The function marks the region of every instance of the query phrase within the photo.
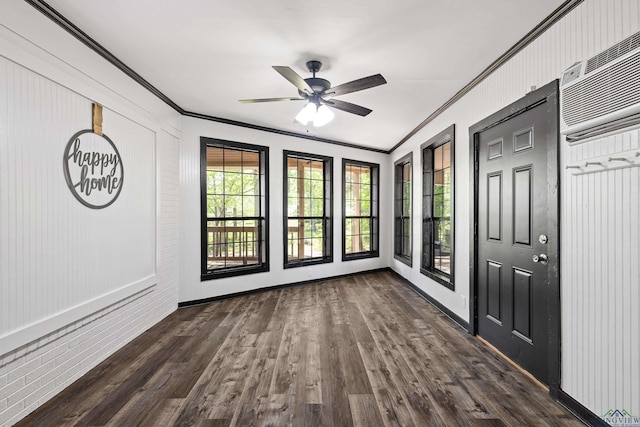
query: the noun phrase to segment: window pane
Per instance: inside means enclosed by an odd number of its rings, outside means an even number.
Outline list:
[[[439,170],[443,169],[443,151],[442,146],[438,147],[434,150],[434,164],[433,169],[435,170]]]
[[[443,154],[443,163],[442,167],[445,168],[450,168],[451,164],[451,144],[452,143],[448,142],[443,145],[442,144]]]
[[[359,220],[360,226],[359,230],[359,234],[364,234],[368,235],[370,233],[371,227],[371,220],[367,218],[363,218]]]
[[[259,214],[259,198],[256,196],[244,196],[242,200],[242,212],[241,217],[257,217]]]
[[[207,170],[208,181],[208,185],[207,192],[211,194],[224,194],[224,172],[220,171],[211,171]]]
[[[218,171],[224,171],[224,164],[223,160],[224,156],[224,149],[221,148],[207,147],[207,151],[206,155],[207,161],[207,170]]]
[[[346,218],[345,221],[345,230],[346,235],[352,235],[353,233],[353,219],[349,218]]]
[[[242,181],[242,188],[243,194],[248,195],[255,195],[259,194],[260,190],[259,185],[260,179],[260,175],[248,174],[243,174]]]
[[[371,243],[370,236],[368,235],[361,235],[360,237],[360,241],[361,251],[365,252],[366,251],[371,251]]]
[[[308,216],[312,216],[312,200],[308,198],[304,198],[303,201],[304,208],[303,212],[303,216],[310,217]]]
[[[297,178],[298,176],[298,159],[294,158],[288,158],[287,163],[287,176],[290,178]]]
[[[298,211],[299,203],[299,199],[294,197],[295,198],[289,198],[288,201],[288,216],[293,217],[299,216],[299,209]]]
[[[217,220],[213,221],[207,221],[207,269],[212,270],[235,266],[255,265],[259,264],[259,247],[260,235],[259,226],[257,221],[242,221]]]
[[[246,151],[242,153],[242,169],[245,174],[259,174],[259,153],[255,152],[246,152]]]
[[[225,217],[237,217],[242,215],[242,196],[234,196],[228,195],[224,197],[225,211]]]
[[[356,215],[369,216],[370,214],[370,208],[371,208],[369,200],[361,200],[360,202],[359,213]]]
[[[311,216],[324,216],[324,199],[312,199],[311,202]]]

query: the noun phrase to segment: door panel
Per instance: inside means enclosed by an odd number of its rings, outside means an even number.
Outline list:
[[[550,223],[557,228],[557,213],[549,203],[550,179],[554,182],[557,169],[549,158],[550,153],[555,156],[557,141],[557,116],[555,103],[547,101],[543,98],[515,112],[511,111],[474,134],[476,143],[477,257],[477,333],[483,337],[545,384],[549,384],[550,315],[555,319],[559,313],[550,313],[556,306],[549,301],[556,293],[549,290],[558,283],[550,278],[550,269],[557,271],[557,256],[549,251],[549,243],[538,237],[544,235],[557,239],[558,230],[549,230]],[[549,144],[554,144],[554,149],[549,151]],[[548,263],[544,262],[544,255],[548,256]]]

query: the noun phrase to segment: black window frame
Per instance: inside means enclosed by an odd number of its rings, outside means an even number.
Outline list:
[[[379,257],[379,212],[380,170],[380,164],[342,158],[342,261],[346,261],[370,258]],[[370,185],[370,211],[369,215],[359,216],[359,218],[368,218],[370,221],[370,250],[347,254],[346,251],[346,227],[347,217],[346,212],[347,208],[346,199],[346,188],[347,184],[346,175],[346,171],[347,165],[363,167],[369,167],[371,176]],[[355,216],[351,216],[348,218],[355,218]]]
[[[283,262],[283,268],[286,269],[333,262],[333,157],[295,151],[283,150],[283,253],[284,257]],[[323,213],[322,217],[309,217],[303,216],[289,217],[288,210],[289,179],[288,178],[288,160],[290,157],[312,161],[321,161],[323,165],[324,182]],[[288,256],[288,223],[290,219],[296,219],[300,220],[311,219],[321,220],[323,224],[323,253],[322,257],[304,259],[300,259],[289,261]]]
[[[205,281],[228,277],[265,272],[269,272],[269,159],[269,147],[257,145],[207,137],[200,137],[200,156],[201,214],[201,281]],[[254,152],[258,152],[260,161],[259,172],[260,191],[259,198],[264,191],[264,203],[260,203],[260,211],[257,217],[258,223],[259,235],[263,237],[258,241],[258,256],[263,258],[259,263],[247,266],[235,266],[212,270],[208,270],[208,223],[210,219],[207,215],[207,147],[222,148]]]
[[[420,151],[422,175],[422,210],[421,251],[420,272],[451,290],[455,291],[454,275],[455,269],[455,182],[455,125],[452,125],[428,140],[420,146]],[[433,153],[435,149],[448,143],[450,144],[450,183],[450,214],[449,218],[450,224],[450,265],[448,274],[434,266],[435,247],[434,228],[435,217],[434,208],[434,162]]]
[[[409,152],[404,156],[394,162],[394,258],[410,267],[412,266],[412,236],[411,231],[412,227],[413,207],[413,152]],[[403,208],[404,204],[403,191],[403,169],[406,164],[409,164],[409,170],[410,174],[409,181],[409,215],[406,216]],[[403,254],[404,242],[403,238],[408,238],[408,254]],[[404,225],[408,220],[409,228],[409,232],[405,234]]]

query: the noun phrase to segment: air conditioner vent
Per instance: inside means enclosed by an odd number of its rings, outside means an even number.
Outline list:
[[[586,65],[585,74],[587,74],[628,53],[635,49],[640,47],[640,32],[638,32],[608,49],[588,60]]]
[[[640,103],[640,51],[621,61],[590,76],[586,76],[580,81],[563,89],[563,101],[562,116],[566,124],[570,126],[609,114]],[[600,57],[611,49],[610,49],[594,58]]]

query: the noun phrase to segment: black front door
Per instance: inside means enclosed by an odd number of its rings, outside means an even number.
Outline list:
[[[555,82],[535,92],[482,122],[473,134],[475,155],[477,251],[476,268],[477,298],[477,333],[545,384],[550,384],[550,358],[558,358],[554,354],[557,329],[552,323],[558,321],[558,297],[557,156],[557,86]]]

